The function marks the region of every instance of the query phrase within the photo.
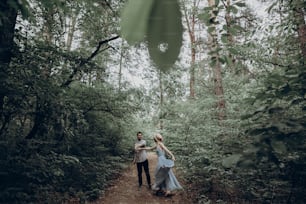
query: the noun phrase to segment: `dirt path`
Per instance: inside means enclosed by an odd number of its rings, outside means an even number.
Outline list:
[[[90,204],[162,204],[166,203],[179,204],[191,204],[192,202],[188,199],[186,194],[184,190],[177,191],[175,195],[171,197],[157,196],[153,194],[151,190],[148,189],[146,185],[145,185],[138,191],[138,183],[136,165],[131,165],[123,174],[122,176],[118,178],[110,188],[106,191],[105,195],[98,200]],[[157,159],[155,153],[148,153],[148,157],[150,170],[150,174],[152,178],[152,182],[154,182],[154,172],[156,164]],[[146,184],[146,178],[143,172],[143,178],[144,184]],[[180,181],[180,178],[177,179]]]

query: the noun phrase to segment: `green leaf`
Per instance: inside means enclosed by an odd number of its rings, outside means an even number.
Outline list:
[[[244,31],[244,27],[243,29],[240,25],[233,25],[233,28],[237,30],[238,31]]]
[[[129,1],[128,1],[121,14],[121,23],[120,21],[121,31],[122,37],[126,39],[129,44],[134,44],[143,40],[147,31],[147,28],[150,14],[153,6],[154,0],[145,0],[147,1],[139,0],[131,0]]]
[[[211,67],[215,67],[215,66],[217,63],[217,58],[215,57],[211,57],[211,60],[209,64]]]
[[[237,30],[233,27],[228,27],[229,33],[235,36],[236,34],[237,36]]]
[[[223,25],[222,30],[226,32],[228,30],[228,26],[227,25]]]
[[[210,24],[211,15],[209,11],[204,11],[203,13],[199,14],[198,18],[204,22],[205,24],[205,25],[209,26],[211,23]]]
[[[243,2],[238,2],[233,5],[235,5],[239,7],[245,7],[247,5]]]
[[[225,56],[225,60],[227,64],[231,67],[233,66],[233,61],[231,57],[229,56]]]
[[[276,153],[283,154],[287,153],[287,148],[283,142],[282,141],[272,140],[271,141],[271,145],[273,149]]]
[[[221,37],[221,39],[222,43],[227,44],[228,42],[228,38],[226,34],[222,34]]]
[[[226,62],[226,56],[222,56],[224,57],[219,57],[219,61],[223,64],[227,63]]]
[[[234,55],[236,55],[240,53],[236,50],[238,49],[232,48],[228,48],[229,52]]]
[[[215,0],[215,6],[218,6],[220,1],[221,0]]]
[[[238,13],[238,9],[234,6],[229,6],[230,11],[234,14],[237,14]]]
[[[150,56],[153,61],[162,71],[166,71],[174,64],[178,57],[182,43],[182,38],[183,28],[181,20],[182,16],[181,14],[179,5],[177,0],[155,0],[152,8],[152,12],[149,19],[149,26],[147,32],[147,36],[149,52]]]
[[[228,168],[235,167],[239,160],[240,160],[241,156],[240,154],[234,154],[228,157],[223,159],[222,164],[223,167]]]
[[[215,30],[216,30],[214,26],[212,26],[208,27],[208,31],[207,29],[208,33],[212,34]]]

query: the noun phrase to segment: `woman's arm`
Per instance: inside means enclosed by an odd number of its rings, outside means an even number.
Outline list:
[[[135,146],[134,147],[136,151],[140,150],[145,147],[145,144],[135,144]]]
[[[152,150],[156,148],[156,144],[155,146],[149,147],[140,147],[137,149],[142,150]]]
[[[163,149],[164,149],[166,153],[170,155],[172,160],[175,161],[175,158],[171,151],[169,150],[168,149],[163,143],[160,143],[160,145],[162,148]]]

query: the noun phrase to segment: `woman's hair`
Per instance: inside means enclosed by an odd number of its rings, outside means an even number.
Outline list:
[[[153,137],[155,142],[162,142],[163,140],[163,138],[161,134],[158,133],[153,136],[155,137]]]

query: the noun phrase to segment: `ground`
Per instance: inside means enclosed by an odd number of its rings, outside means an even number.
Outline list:
[[[176,192],[172,197],[157,196],[145,185],[139,190],[138,187],[137,170],[135,165],[131,164],[131,166],[113,183],[102,197],[96,201],[90,204],[162,204],[166,203],[179,204],[190,204],[192,203],[185,190],[181,190]],[[152,182],[154,182],[154,172],[157,160],[157,157],[155,153],[148,153],[148,157],[150,170],[150,174],[152,178]],[[143,172],[143,177],[144,185],[146,182],[146,178]],[[179,177],[176,178],[180,181]],[[184,187],[183,183],[180,184]]]

